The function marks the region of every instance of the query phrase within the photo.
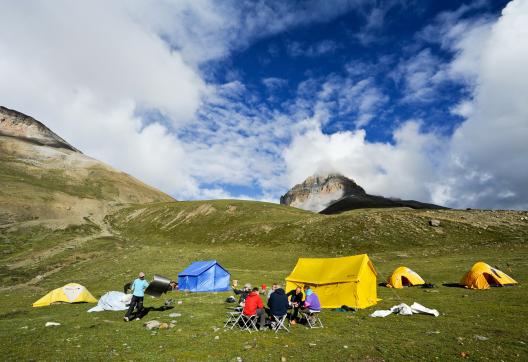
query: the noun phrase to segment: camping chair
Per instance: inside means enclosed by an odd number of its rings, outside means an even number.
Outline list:
[[[287,331],[287,332],[291,332],[290,331],[286,326],[285,323],[287,319],[287,314],[286,314],[282,316],[277,316],[273,315],[272,317],[275,323],[275,324],[272,329],[276,333],[281,329],[283,329]]]
[[[240,328],[242,331],[246,330],[250,333],[253,331],[257,331],[258,333],[258,329],[256,325],[257,318],[257,314],[251,315],[246,315],[243,313],[241,313],[239,318],[237,322],[237,324],[239,320],[241,323],[239,324]]]
[[[320,318],[320,311],[306,310],[308,311],[300,311],[301,317],[305,319],[306,319],[307,323],[310,328],[322,328],[324,327],[322,322]]]
[[[227,314],[227,318],[225,324],[224,323],[224,328],[231,327],[231,329],[237,324],[240,318],[241,312],[242,311],[238,311],[234,310],[236,311],[230,311],[225,314]]]

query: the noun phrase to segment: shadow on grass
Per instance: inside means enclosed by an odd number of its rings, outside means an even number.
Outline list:
[[[464,285],[462,285],[458,283],[443,283],[442,285],[446,287],[459,288],[464,288]]]
[[[160,307],[145,307],[139,312],[133,315],[133,319],[138,318],[142,319],[152,311],[156,312],[160,312],[169,310],[174,308],[174,306],[162,306]]]

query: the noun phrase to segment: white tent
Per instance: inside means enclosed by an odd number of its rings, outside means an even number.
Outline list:
[[[110,291],[103,295],[99,300],[97,306],[94,307],[88,310],[88,312],[97,312],[107,310],[113,311],[117,311],[126,310],[131,300],[132,294],[125,294],[121,292],[115,291]]]

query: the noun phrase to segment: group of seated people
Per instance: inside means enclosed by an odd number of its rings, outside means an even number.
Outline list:
[[[282,286],[276,283],[268,291],[264,284],[262,292],[267,296],[267,308],[265,307],[259,294],[259,287],[252,288],[249,283],[244,285],[244,289],[238,289],[233,284],[233,289],[234,293],[240,296],[239,303],[242,313],[247,316],[256,315],[258,322],[258,328],[263,330],[266,325],[266,320],[270,321],[270,324],[274,322],[275,317],[279,318],[287,315],[291,325],[296,324],[299,320],[299,311],[309,312],[308,314],[320,312],[321,308],[318,296],[313,291],[310,285],[304,285],[304,295],[300,286],[286,293]]]

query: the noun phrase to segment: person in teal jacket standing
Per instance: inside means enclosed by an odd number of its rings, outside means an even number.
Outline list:
[[[133,294],[129,308],[124,318],[125,321],[128,322],[135,308],[137,309],[137,315],[139,315],[143,308],[144,292],[150,284],[145,280],[145,273],[140,271],[138,278],[135,279],[131,286],[132,294]]]

